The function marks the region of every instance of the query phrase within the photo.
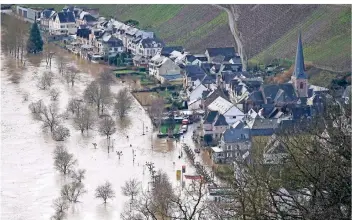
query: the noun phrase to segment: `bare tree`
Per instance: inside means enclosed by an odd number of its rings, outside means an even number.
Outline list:
[[[40,115],[43,111],[43,109],[45,106],[42,100],[38,100],[37,102],[33,102],[29,104],[29,109],[31,112],[31,113],[35,115],[36,119],[40,119],[41,115]]]
[[[83,100],[76,98],[70,98],[70,99],[67,106],[67,111],[69,111],[73,114],[75,114],[79,115],[82,108],[84,107]]]
[[[55,169],[61,172],[65,175],[71,172],[76,164],[77,164],[77,160],[75,159],[74,158],[73,154],[70,154],[65,147],[61,146],[57,146],[54,151],[54,165]]]
[[[61,190],[61,196],[65,199],[69,201],[74,203],[78,202],[79,197],[83,194],[87,192],[84,187],[83,183],[74,181],[72,182],[64,185]]]
[[[66,216],[66,211],[68,210],[69,206],[69,205],[66,200],[61,197],[59,197],[53,201],[53,207],[55,211],[55,213],[51,218],[51,220],[63,220]]]
[[[84,98],[89,102],[87,103],[95,104],[97,109],[97,112],[99,113],[101,109],[103,113],[104,105],[107,105],[111,100],[111,94],[110,87],[102,84],[97,81],[92,81],[85,90],[84,93]]]
[[[154,176],[153,187],[152,191],[142,192],[141,196],[136,200],[131,208],[131,211],[134,215],[141,214],[147,219],[192,219],[211,219],[205,214],[208,209],[208,205],[206,201],[206,196],[205,183],[202,181],[194,181],[183,188],[182,192],[177,189],[173,189],[168,177],[166,173],[159,171],[158,174]]]
[[[157,99],[153,99],[151,103],[150,112],[151,117],[154,121],[158,128],[160,127],[161,120],[163,115],[164,107],[164,102],[163,98],[155,98]]]
[[[113,134],[116,132],[116,124],[112,117],[108,115],[109,116],[105,116],[99,123],[99,131],[101,134],[102,135],[106,135],[107,139]]]
[[[86,170],[84,169],[78,169],[77,171],[73,171],[71,175],[71,179],[72,177],[76,183],[77,182],[81,183],[82,181],[85,177]]]
[[[95,120],[96,118],[92,111],[88,106],[84,106],[82,110],[77,113],[74,118],[74,122],[75,126],[81,131],[82,135],[85,129],[88,132],[89,129],[92,129],[95,123]]]
[[[54,50],[54,45],[51,44],[46,42],[44,45],[43,53],[45,58],[46,63],[46,67],[50,66],[49,67],[51,68],[52,59],[55,53]]]
[[[140,188],[140,183],[137,179],[133,178],[125,182],[125,185],[120,189],[122,189],[122,193],[126,196],[130,196],[132,201],[137,195],[138,195],[141,189]]]
[[[107,200],[107,199],[111,199],[115,197],[115,193],[112,188],[112,186],[110,182],[106,181],[107,182],[103,185],[98,186],[96,189],[95,197],[97,198],[101,198],[104,202],[105,204]]]
[[[101,73],[100,72],[99,78],[99,82],[104,85],[108,85],[109,86],[115,83],[116,81],[116,77],[110,72],[112,71],[106,70]]]
[[[119,118],[124,118],[128,113],[128,112],[132,107],[132,102],[133,104],[132,98],[129,93],[129,92],[126,88],[121,90],[118,93],[115,97],[116,102],[115,105],[115,114],[117,114]]]
[[[57,63],[59,72],[63,77],[66,68],[67,66],[67,61],[65,53],[61,52],[59,52],[59,54],[58,52],[56,56],[57,58]]]
[[[45,71],[39,79],[37,85],[39,89],[45,90],[49,88],[52,84],[53,80],[53,73],[49,71]]]
[[[53,132],[55,127],[59,126],[60,120],[61,118],[59,114],[57,105],[56,105],[53,103],[48,106],[48,107],[44,105],[41,112],[40,113],[40,119],[43,123],[43,128],[49,128],[51,132],[52,134]]]
[[[71,65],[72,66],[67,67],[67,72],[66,70],[65,77],[66,81],[69,85],[70,82],[72,87],[73,87],[76,80],[79,79],[79,72],[77,68],[75,66]]]
[[[56,88],[52,88],[50,91],[49,95],[50,95],[52,101],[57,101],[58,98],[60,94],[60,91]]]
[[[61,125],[58,125],[58,126],[54,128],[54,130],[52,134],[54,140],[57,141],[63,141],[70,136],[70,132],[69,129]]]
[[[1,16],[2,34],[2,49],[17,60],[18,60],[22,63],[24,63],[24,56],[26,44],[26,41],[28,33],[28,26],[24,21],[19,19],[14,16],[9,15],[2,12]]]

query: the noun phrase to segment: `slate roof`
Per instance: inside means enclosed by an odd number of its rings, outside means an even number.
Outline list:
[[[234,143],[238,142],[249,141],[250,139],[250,130],[246,128],[242,129],[230,128],[223,133],[223,139],[225,143]]]
[[[298,100],[296,94],[295,90],[292,84],[290,83],[286,83],[282,84],[277,84],[263,85],[262,87],[264,95],[264,97],[268,102],[268,98],[269,98],[274,102],[295,102]]]
[[[214,75],[205,75],[205,76],[202,81],[203,84],[215,84],[216,82],[216,76]]]
[[[236,56],[236,53],[234,47],[225,47],[221,48],[207,48],[206,50],[208,53],[210,57],[215,57],[219,55],[221,55],[225,57],[225,60],[228,60]]]
[[[214,125],[215,126],[227,126],[228,124],[226,121],[225,117],[221,114],[219,115],[218,115],[217,119]]]
[[[58,12],[57,14],[59,18],[61,24],[62,23],[72,23],[72,22],[74,23],[75,22],[75,18],[73,12]]]
[[[241,129],[245,127],[245,124],[241,121],[236,121],[232,126],[232,128]]]
[[[245,83],[248,90],[249,91],[251,92],[255,90],[257,91],[263,83],[263,79],[260,77],[256,78],[247,78],[241,79],[243,83]]]
[[[86,14],[84,15],[82,20],[85,20],[87,22],[94,22],[98,20],[93,16],[90,14]]]
[[[218,63],[218,64],[222,63],[225,59],[225,56],[222,55],[218,55],[212,58],[212,60],[213,63]]]
[[[259,91],[255,91],[249,94],[249,98],[247,98],[258,104],[264,103],[264,100],[261,92]]]
[[[296,78],[299,79],[306,79],[308,78],[306,72],[305,74],[304,58],[303,53],[303,49],[301,37],[301,33],[300,32],[298,39],[296,54],[295,62],[294,73],[293,73]]]
[[[154,38],[145,38],[147,39],[142,39],[140,43],[142,44],[144,48],[160,48],[164,46],[164,44],[161,40]]]
[[[203,79],[205,75],[205,74],[204,70],[197,65],[186,65],[185,68],[185,73],[187,77],[200,77],[200,79]]]
[[[235,64],[221,64],[220,70],[218,71],[231,71],[236,72],[240,71],[241,67],[241,65]]]
[[[227,96],[224,93],[221,88],[218,87],[215,91],[214,91],[205,99],[204,103],[204,107],[208,107],[214,100],[220,96],[221,97],[227,100],[228,100]]]
[[[80,37],[87,39],[89,39],[89,36],[91,32],[91,30],[86,28],[80,28],[82,29],[77,29],[77,36]]]
[[[218,113],[217,111],[209,111],[204,120],[206,124],[207,123],[213,123]]]
[[[52,10],[46,9],[42,11],[43,16],[44,17],[42,18],[49,19],[52,14],[52,12],[55,12]]]
[[[242,64],[242,62],[240,56],[237,56],[230,59],[233,61],[230,61],[234,64]]]
[[[161,50],[161,55],[166,56],[168,56],[172,53],[170,52],[177,51],[181,52],[183,51],[183,47],[181,46],[165,46],[167,47],[163,47]]]
[[[278,128],[278,120],[276,119],[263,119],[258,117],[254,119],[254,122],[250,123],[251,125],[251,129],[274,129]]]
[[[208,60],[205,54],[194,54],[193,56],[197,59],[203,62],[207,62]]]
[[[106,42],[110,47],[122,47],[123,45],[123,44],[122,40],[119,39],[113,36],[109,37],[111,38]]]
[[[207,89],[203,84],[199,84],[190,94],[189,97],[190,101],[192,101],[196,100],[200,98],[202,98],[202,93],[205,91],[207,91]]]
[[[196,60],[196,57],[193,55],[189,54],[187,55],[186,56],[186,60],[191,63]]]
[[[200,66],[206,73],[210,73],[210,70],[212,66],[210,63],[201,63]]]

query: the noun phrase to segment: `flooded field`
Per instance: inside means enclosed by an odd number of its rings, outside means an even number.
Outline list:
[[[193,169],[184,157],[179,159],[181,145],[165,139],[157,139],[155,134],[151,132],[152,125],[144,109],[135,101],[134,106],[126,120],[117,122],[118,130],[111,138],[114,144],[114,149],[108,153],[106,138],[99,135],[95,128],[86,135],[74,128],[72,120],[68,120],[64,122],[71,132],[70,138],[63,142],[54,142],[49,134],[42,131],[40,122],[33,119],[28,108],[28,103],[42,99],[47,104],[51,102],[49,96],[49,91],[37,89],[37,75],[46,70],[45,62],[37,57],[33,57],[26,62],[26,69],[23,69],[16,84],[12,81],[13,75],[10,66],[2,66],[1,75],[1,182],[2,189],[1,194],[1,219],[12,220],[48,220],[53,214],[52,201],[59,196],[60,187],[66,182],[64,177],[53,168],[53,150],[57,144],[66,146],[78,161],[78,168],[87,170],[86,178],[83,182],[87,191],[77,204],[73,205],[68,212],[67,219],[77,220],[118,219],[123,208],[128,198],[122,195],[121,188],[125,181],[133,177],[143,181],[143,187],[147,187],[149,176],[145,166],[142,166],[147,162],[154,162],[157,169],[162,169],[167,172],[173,182],[177,186],[175,173],[176,169],[180,169],[182,165],[186,165],[188,174],[194,173]],[[85,88],[104,67],[96,64],[87,63],[72,57],[72,61],[76,64],[81,71],[79,81],[72,87],[63,82],[57,74],[54,80],[54,87],[58,88],[61,92],[58,102],[61,113],[65,110],[69,97],[75,97],[81,95]],[[95,189],[98,185],[103,184],[106,180],[110,181],[117,196],[104,207],[101,201],[94,197]],[[121,82],[111,87],[114,93],[125,86]],[[29,101],[23,101],[24,93],[29,93]],[[53,59],[52,72],[57,73],[55,61]],[[137,158],[133,164],[132,148],[135,152]],[[120,160],[115,151],[124,152]],[[190,140],[191,131],[185,137],[185,142]],[[1,56],[3,63],[12,61]],[[147,128],[142,136],[143,123]],[[93,147],[92,143],[97,143],[97,150]]]

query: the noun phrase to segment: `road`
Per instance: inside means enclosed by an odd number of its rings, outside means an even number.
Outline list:
[[[239,32],[237,27],[236,20],[236,18],[240,15],[236,12],[235,5],[230,5],[230,9],[226,7],[219,5],[213,5],[218,8],[226,11],[228,15],[229,25],[231,32],[235,40],[237,46],[237,50],[241,58],[241,61],[243,66],[242,70],[245,71],[246,71],[247,67],[247,59],[243,45],[241,41]]]

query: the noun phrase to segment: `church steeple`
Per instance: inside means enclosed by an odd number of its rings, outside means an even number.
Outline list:
[[[301,31],[299,34],[297,46],[296,55],[295,63],[294,74],[297,80],[298,79],[307,79],[307,76],[305,72],[304,62],[303,49],[301,37]]]
[[[301,33],[300,31],[298,39],[296,55],[294,71],[291,78],[293,84],[296,90],[297,96],[300,97],[308,97],[308,86],[309,88],[307,75],[305,72],[304,64],[303,49],[301,37]]]

